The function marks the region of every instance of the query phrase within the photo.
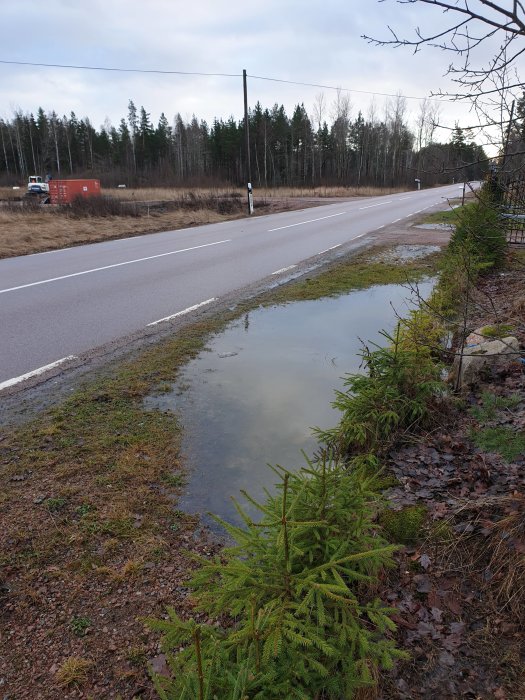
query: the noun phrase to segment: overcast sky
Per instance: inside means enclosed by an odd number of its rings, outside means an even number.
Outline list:
[[[410,34],[418,26],[433,31],[445,22],[441,11],[418,4],[398,4],[393,0],[380,3],[375,0],[270,0],[255,2],[213,0],[0,0],[3,14],[0,29],[0,60],[176,71],[241,74],[243,67],[252,75],[373,92],[425,97],[440,88],[447,90],[452,84],[444,75],[450,56],[431,47],[414,56],[410,49],[376,48],[360,38],[363,33],[386,38],[389,24],[403,34]],[[15,109],[34,113],[39,106],[62,115],[74,111],[78,117],[89,117],[97,129],[108,118],[115,126],[126,113],[129,99],[145,107],[155,125],[162,111],[171,123],[177,111],[187,120],[194,114],[200,119],[241,117],[243,108],[242,78],[143,74],[61,69],[0,64],[0,116],[11,118]],[[248,86],[250,107],[259,100],[264,107],[283,103],[289,113],[298,102],[303,102],[310,115],[317,94],[324,92],[328,107],[336,95],[333,90],[251,79]],[[467,127],[474,119],[465,106],[443,103],[440,121],[452,128],[456,121]],[[354,112],[368,110],[372,96],[350,92]],[[419,109],[418,100],[407,100],[408,109],[414,117]],[[379,112],[383,109],[385,98],[377,95],[374,101]],[[445,142],[449,135],[443,131],[435,135]]]

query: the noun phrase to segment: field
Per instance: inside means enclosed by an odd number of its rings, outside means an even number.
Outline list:
[[[204,188],[196,189],[172,188],[116,189],[106,190],[101,201],[83,207],[61,208],[33,203],[20,202],[25,191],[4,187],[0,189],[0,258],[46,251],[77,245],[160,231],[173,230],[239,218],[246,215],[245,191],[240,188]],[[257,190],[254,197],[255,214],[265,214],[321,204],[328,198],[362,196],[375,196],[393,192],[374,188],[319,187],[312,188]]]

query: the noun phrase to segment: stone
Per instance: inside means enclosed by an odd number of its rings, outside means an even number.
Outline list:
[[[488,340],[474,344],[466,344],[463,348],[463,358],[455,357],[452,374],[456,387],[463,388],[477,384],[486,368],[501,370],[520,360],[520,348],[517,338],[510,336],[502,339]]]

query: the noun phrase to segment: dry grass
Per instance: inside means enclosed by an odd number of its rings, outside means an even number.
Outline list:
[[[119,217],[95,217],[83,219],[72,219],[59,214],[55,210],[42,207],[37,212],[9,211],[0,209],[0,258],[56,249],[77,245],[154,232],[171,230],[224,221],[235,217],[228,215],[221,215],[208,210],[192,211],[179,211],[145,214],[137,218]]]
[[[270,189],[262,188],[256,188],[253,192],[258,196],[269,198],[341,198],[379,196],[397,193],[405,192],[407,187],[388,188],[366,187],[318,186],[320,187],[298,187],[294,188],[282,187]]]
[[[450,566],[477,580],[480,588],[487,593],[487,602],[491,604],[496,614],[508,613],[517,624],[525,627],[525,498],[523,494],[516,493],[511,495],[484,497],[466,503],[455,514],[454,521],[461,522],[467,521],[472,528],[451,539],[444,551]]]
[[[155,201],[176,202],[186,197],[195,196],[202,198],[214,197],[218,198],[236,196],[240,197],[245,196],[245,190],[242,188],[226,187],[222,188],[185,188],[167,187],[165,188],[130,188],[122,189],[114,188],[104,190],[103,194],[112,196],[124,201],[133,201],[142,202]]]
[[[87,673],[92,665],[91,661],[77,657],[70,657],[63,662],[56,674],[57,681],[60,686],[66,687],[75,684],[81,684],[87,680]]]
[[[254,194],[255,198],[273,199],[294,198],[335,198],[378,196],[406,191],[406,188],[350,187],[331,186],[307,187],[287,187],[267,188],[254,186]],[[176,201],[182,198],[196,194],[202,197],[212,197],[245,196],[246,190],[242,188],[174,188],[133,188],[108,190],[103,192],[127,201]]]

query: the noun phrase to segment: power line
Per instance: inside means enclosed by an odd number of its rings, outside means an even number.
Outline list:
[[[193,72],[169,70],[147,69],[126,68],[94,66],[42,63],[20,61],[0,60],[0,64],[17,65],[21,65],[37,67],[49,67],[71,69],[116,72],[152,74],[181,75],[208,76],[213,77],[242,77],[242,74],[215,73],[199,72]]]
[[[295,81],[248,74],[248,77],[255,79],[282,83],[303,86],[315,87],[325,89],[376,96],[389,97],[402,97],[406,99],[410,99],[422,101],[425,100],[438,103],[449,102],[455,102],[455,100],[437,99],[433,98],[421,97],[407,95],[377,92],[367,91],[313,83]]]
[[[242,73],[237,74],[225,73],[148,69],[128,68],[50,63],[4,60],[0,59],[0,64],[39,67],[47,67],[67,69],[88,70],[125,73],[199,76],[208,77],[223,77],[242,78]],[[314,83],[297,81],[247,74],[252,79],[302,86],[313,87],[330,90],[392,98],[401,97],[406,99],[422,101],[426,100],[438,103],[449,102],[454,102],[454,100],[439,99],[406,95],[361,90]]]

